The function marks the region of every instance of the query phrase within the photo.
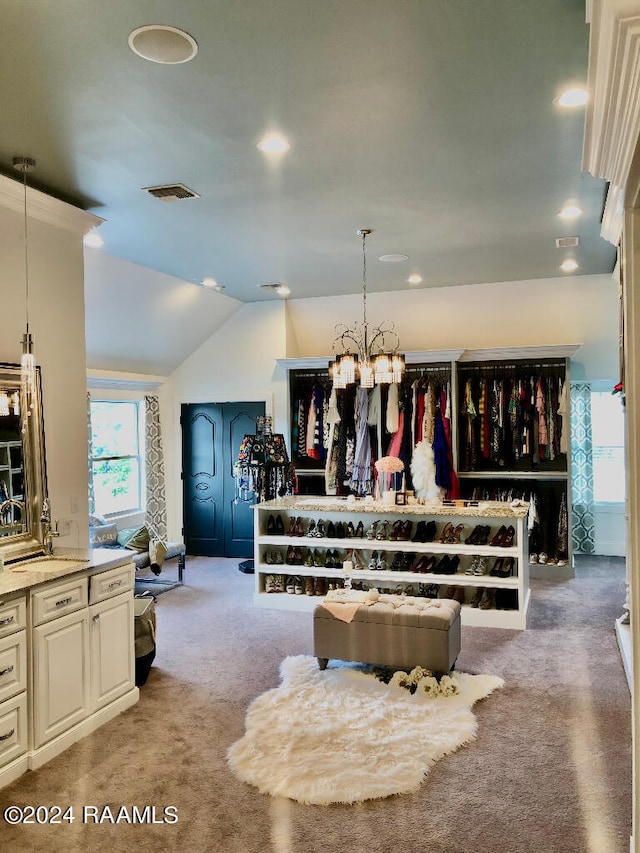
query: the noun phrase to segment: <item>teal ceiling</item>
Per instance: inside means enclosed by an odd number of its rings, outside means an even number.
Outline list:
[[[293,298],[358,292],[361,285],[361,250],[356,228],[375,229],[367,244],[369,290],[390,291],[408,288],[407,275],[419,271],[426,287],[554,277],[568,251],[555,248],[555,237],[579,235],[579,275],[611,272],[616,252],[599,235],[606,186],[581,170],[584,108],[563,112],[553,103],[566,83],[587,83],[588,34],[583,0],[231,0],[129,0],[125,3],[90,0],[0,0],[0,170],[11,175],[13,155],[32,156],[38,163],[31,184],[102,216],[106,252],[193,282],[211,275],[238,300],[278,299],[257,285],[285,280]],[[192,63],[163,66],[140,59],[127,46],[131,30],[152,23],[176,26],[193,35],[200,49]],[[178,181],[198,192],[201,198],[169,203],[150,198],[141,188]],[[262,134],[276,127],[288,137],[292,148],[275,163],[255,148]],[[563,223],[556,214],[567,199],[577,200],[585,213],[578,221]],[[377,260],[384,253],[407,253],[405,264],[385,264]]]

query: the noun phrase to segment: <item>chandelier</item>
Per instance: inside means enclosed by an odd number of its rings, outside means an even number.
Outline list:
[[[29,276],[28,251],[27,185],[26,173],[35,168],[36,163],[34,159],[26,157],[14,157],[13,162],[14,168],[23,174],[24,204],[24,242],[25,264],[25,293],[26,315],[26,330],[22,338],[21,379],[21,388],[24,402],[23,407],[25,417],[29,417],[34,406],[36,389],[36,376],[35,359],[33,351],[33,340],[29,327]]]
[[[363,320],[352,325],[337,324],[335,328],[336,337],[333,343],[334,360],[330,362],[329,369],[334,388],[344,388],[357,382],[364,388],[371,388],[375,385],[398,383],[402,380],[405,368],[405,356],[397,352],[400,342],[392,322],[385,321],[370,330],[367,318],[366,258],[366,238],[373,230],[362,228],[355,233],[362,238],[363,270],[362,282],[363,302]]]

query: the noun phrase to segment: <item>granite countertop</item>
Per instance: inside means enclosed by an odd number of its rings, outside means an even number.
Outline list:
[[[412,505],[397,505],[364,499],[352,500],[334,497],[312,497],[291,496],[276,499],[258,504],[252,508],[268,510],[272,512],[310,511],[320,513],[326,512],[371,513],[378,515],[386,514],[417,516],[444,516],[478,518],[500,518],[507,519],[526,518],[530,504],[521,501],[516,507],[507,502],[489,501],[480,501],[477,506],[451,505],[438,502]]]
[[[96,548],[90,551],[90,556],[86,558],[86,552],[81,555],[73,552],[55,553],[53,559],[49,557],[37,557],[11,564],[5,564],[4,569],[0,574],[0,595],[5,595],[26,590],[53,580],[59,580],[81,572],[92,573],[124,565],[132,561],[132,552],[124,550],[114,552],[114,549]],[[35,568],[29,569],[30,564]]]

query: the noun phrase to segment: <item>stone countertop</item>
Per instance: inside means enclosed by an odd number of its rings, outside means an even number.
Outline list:
[[[91,550],[89,558],[71,552],[55,553],[53,558],[37,557],[11,564],[5,564],[4,569],[0,574],[0,596],[23,591],[48,582],[65,578],[81,572],[91,574],[124,565],[131,562],[133,552],[118,552],[114,554],[113,549],[97,548]],[[30,570],[29,565],[39,568]]]
[[[439,502],[410,505],[397,505],[364,499],[350,500],[346,498],[328,497],[312,497],[292,496],[279,498],[257,504],[252,508],[277,512],[293,512],[309,511],[317,513],[342,512],[349,513],[370,513],[378,515],[386,514],[416,516],[441,516],[454,517],[511,519],[526,518],[529,506],[527,502],[512,507],[510,503],[493,501],[480,501],[477,506],[445,504]]]

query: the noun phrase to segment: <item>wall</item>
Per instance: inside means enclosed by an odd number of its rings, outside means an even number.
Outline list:
[[[87,548],[87,459],[83,252],[82,235],[101,220],[33,190],[28,191],[29,318],[37,364],[41,365],[48,485],[53,518],[66,520],[70,533],[56,540],[56,548]],[[2,296],[2,333],[0,337],[0,360],[13,363],[20,362],[22,336],[25,326],[25,290],[23,196],[22,184],[0,175],[0,292]]]
[[[437,288],[367,295],[368,319],[373,326],[385,318],[394,320],[404,350],[481,348],[582,343],[572,362],[571,379],[618,380],[618,287],[611,277],[603,275],[524,282],[497,283],[453,288]],[[180,536],[182,522],[179,405],[186,402],[265,399],[267,412],[274,415],[274,430],[288,434],[287,370],[275,364],[275,359],[330,356],[335,323],[361,319],[362,296],[344,296],[257,303],[243,306],[227,323],[175,371],[160,392],[167,467],[167,498],[170,535]]]

